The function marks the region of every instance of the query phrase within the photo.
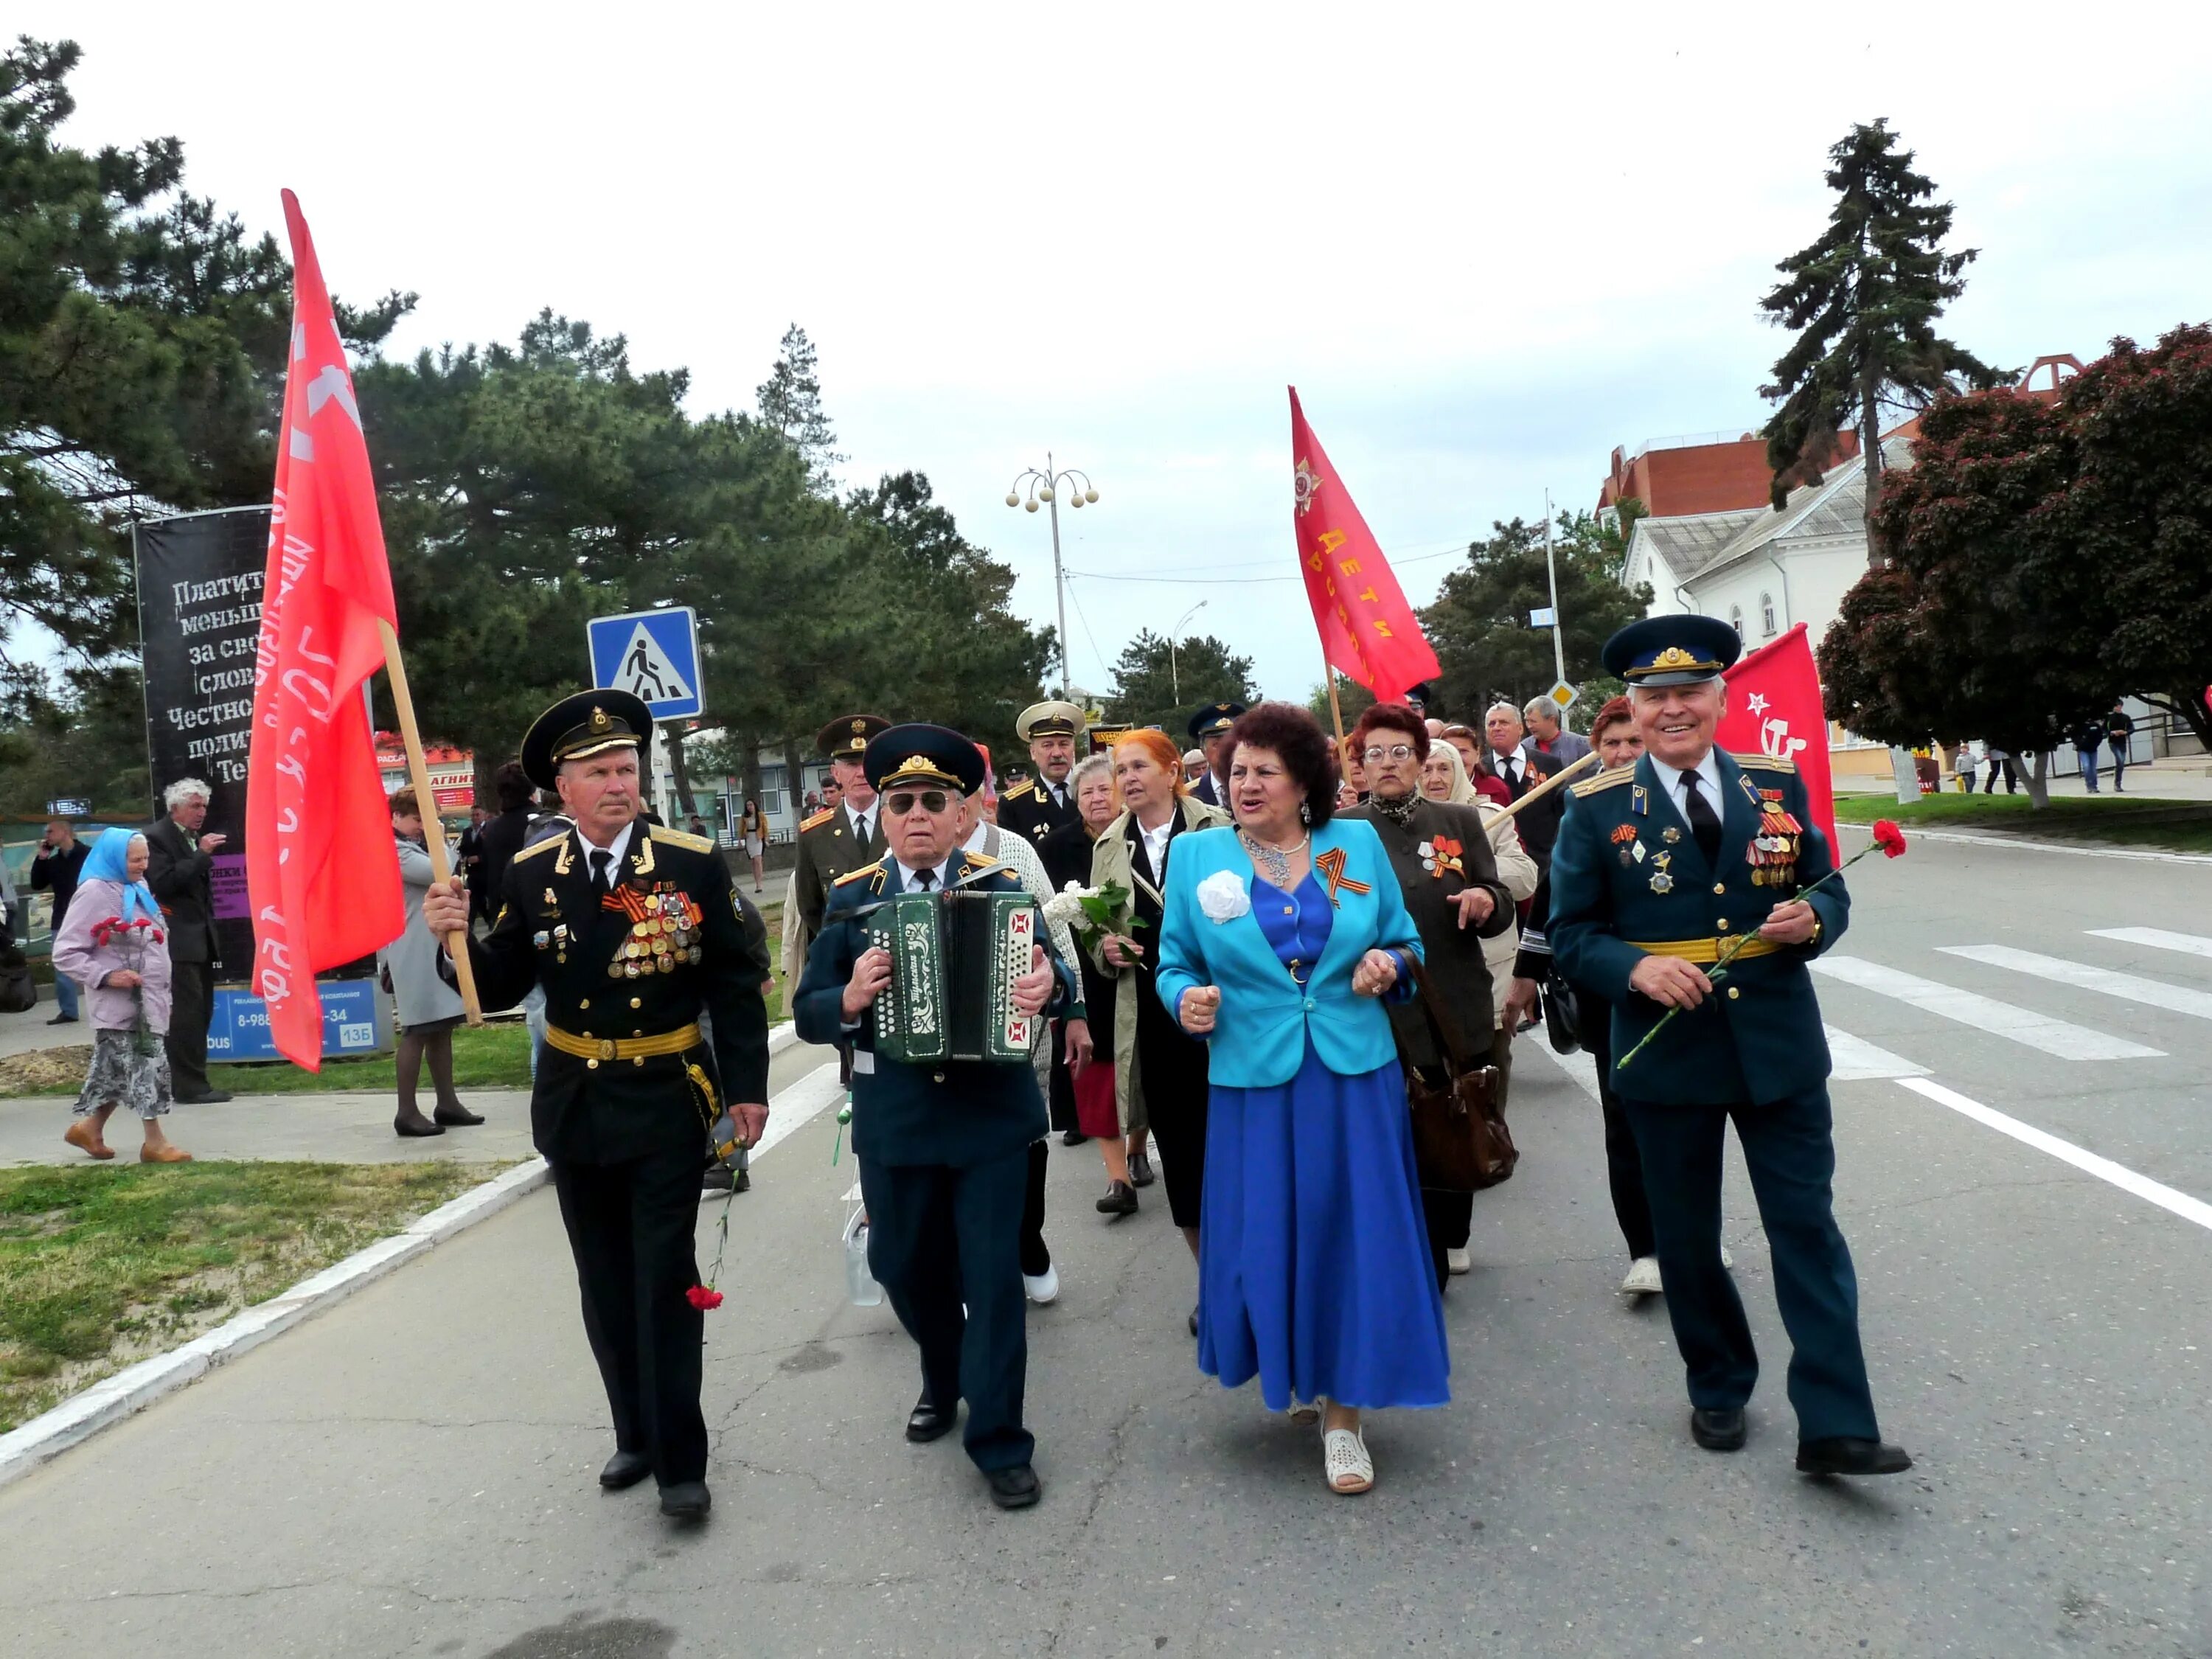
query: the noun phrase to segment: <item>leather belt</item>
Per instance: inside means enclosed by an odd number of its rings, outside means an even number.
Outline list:
[[[574,1034],[549,1024],[546,1029],[546,1042],[557,1049],[593,1062],[641,1059],[657,1056],[678,1054],[699,1045],[702,1040],[699,1026],[692,1022],[673,1031],[653,1036],[625,1039],[602,1039]]]
[[[1633,948],[1652,954],[1670,957],[1702,965],[1716,963],[1723,950],[1735,945],[1732,960],[1742,960],[1773,953],[1785,947],[1755,935],[1746,938],[1732,939],[1714,937],[1666,941],[1627,941]]]

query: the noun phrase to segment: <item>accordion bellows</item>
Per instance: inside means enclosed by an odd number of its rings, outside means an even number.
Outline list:
[[[1040,908],[1027,893],[958,892],[904,894],[881,902],[865,920],[869,943],[890,952],[892,980],[874,1002],[874,1051],[880,1058],[915,1064],[942,1061],[1027,1062],[1043,1025],[1042,1018],[1020,1013],[1012,1004],[1013,982],[1029,972],[1041,925]]]

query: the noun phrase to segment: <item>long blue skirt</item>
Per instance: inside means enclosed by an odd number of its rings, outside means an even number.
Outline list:
[[[1200,1231],[1199,1366],[1231,1388],[1257,1376],[1270,1409],[1323,1397],[1357,1408],[1441,1406],[1449,1400],[1445,1326],[1424,1220],[1401,1071],[1396,1061],[1364,1075],[1338,1076],[1326,1068],[1308,1041],[1301,1069],[1288,1085],[1265,1088],[1212,1087]]]

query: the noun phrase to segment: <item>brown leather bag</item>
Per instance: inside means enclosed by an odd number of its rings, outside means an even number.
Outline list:
[[[1404,1067],[1419,1180],[1423,1187],[1455,1192],[1472,1192],[1498,1184],[1511,1176],[1518,1158],[1498,1100],[1499,1073],[1494,1065],[1473,1063],[1456,1022],[1433,992],[1427,969],[1417,961],[1414,972],[1419,999],[1443,1054],[1449,1085],[1441,1090],[1429,1085],[1410,1063]]]

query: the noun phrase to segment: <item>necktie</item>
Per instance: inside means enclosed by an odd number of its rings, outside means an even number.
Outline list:
[[[1683,778],[1686,817],[1708,865],[1717,873],[1723,833],[1721,822],[1711,803],[1706,799],[1700,787],[1702,780],[1697,772],[1684,772]]]
[[[870,821],[864,812],[857,817],[855,821],[857,838],[864,845],[869,842],[871,836]]]
[[[611,851],[605,849],[594,849],[590,855],[593,878],[596,885],[603,889],[610,887],[609,872],[612,860]]]
[[[937,872],[930,867],[915,872],[915,881],[918,890],[927,891],[933,889],[937,879]]]

